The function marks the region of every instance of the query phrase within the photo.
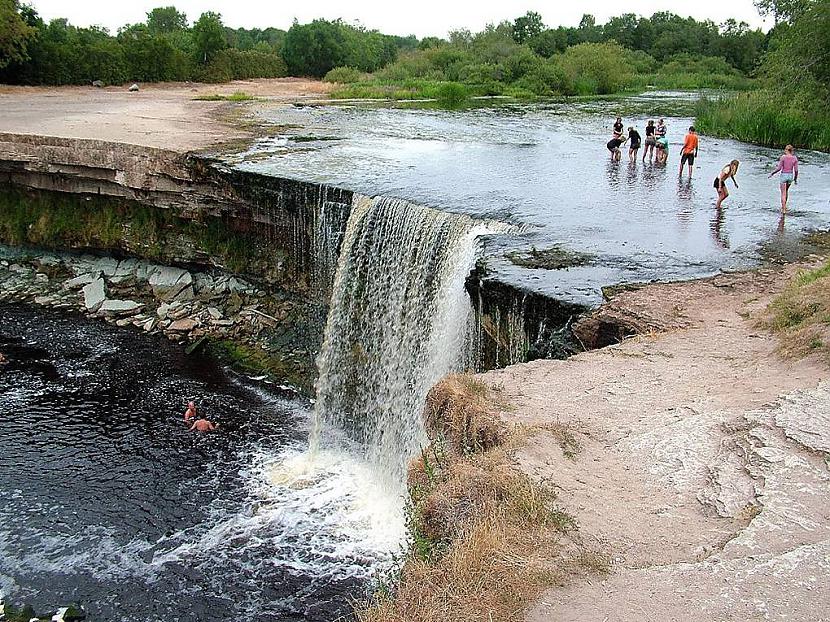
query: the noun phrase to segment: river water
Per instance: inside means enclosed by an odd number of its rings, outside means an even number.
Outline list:
[[[656,92],[617,100],[568,103],[514,104],[454,111],[436,109],[373,107],[362,105],[264,107],[258,114],[278,127],[273,136],[258,142],[237,164],[245,169],[346,187],[363,193],[389,195],[472,216],[503,220],[527,227],[525,235],[492,239],[488,251],[488,268],[507,281],[573,302],[597,304],[602,286],[621,282],[690,278],[753,265],[772,247],[787,247],[802,230],[826,226],[830,215],[830,155],[800,151],[801,177],[791,196],[790,214],[781,222],[777,180],[767,178],[780,152],[735,141],[702,136],[692,181],[678,178],[679,150],[688,127],[693,123],[694,95]],[[666,118],[671,151],[668,166],[628,162],[627,151],[619,163],[611,163],[606,146],[616,115],[643,133],[647,119]],[[588,266],[552,271],[518,268],[504,258],[505,251],[555,246],[593,256]],[[733,187],[721,213],[715,213],[713,178],[732,159],[741,160],[737,190]]]
[[[349,599],[360,595],[375,572],[391,566],[405,539],[402,487],[387,480],[404,462],[380,472],[367,448],[337,434],[337,424],[378,411],[373,432],[352,424],[371,445],[414,451],[424,431],[388,425],[390,418],[417,419],[423,394],[438,370],[445,371],[461,346],[438,323],[463,329],[464,317],[448,320],[466,300],[462,282],[478,244],[472,222],[443,224],[440,214],[413,214],[413,205],[392,199],[372,227],[353,227],[353,253],[340,258],[334,290],[343,307],[329,318],[329,352],[320,358],[325,371],[318,411],[329,424],[312,459],[307,451],[313,405],[250,379],[231,376],[207,357],[187,355],[166,340],[68,315],[0,305],[0,349],[10,360],[0,370],[0,591],[45,610],[77,599],[85,604],[95,620],[195,620],[331,621],[350,612]],[[601,286],[626,281],[697,276],[755,264],[767,253],[788,248],[803,230],[827,225],[830,206],[830,157],[802,152],[803,173],[786,220],[779,219],[776,182],[766,178],[777,152],[730,141],[704,138],[692,181],[677,178],[678,144],[691,121],[689,96],[652,94],[610,102],[516,105],[457,111],[363,106],[268,106],[259,113],[279,128],[232,162],[245,169],[343,186],[370,195],[387,195],[457,213],[514,224],[509,235],[486,236],[487,268],[510,282],[576,302],[597,303]],[[605,146],[615,115],[641,128],[648,117],[666,116],[672,145],[670,166],[610,161]],[[591,255],[588,265],[557,271],[522,269],[507,261],[505,252],[557,246]],[[721,214],[715,213],[712,177],[733,157],[742,161],[738,183]],[[188,433],[181,417],[187,399],[195,399],[221,427],[213,436]],[[444,280],[412,273],[418,267],[440,265]],[[427,240],[419,232],[441,231],[441,239]],[[406,216],[398,223],[387,219],[396,209]],[[342,398],[369,386],[360,400]]]
[[[288,399],[244,379],[230,377],[209,358],[191,355],[164,339],[74,316],[0,305],[0,349],[10,361],[0,371],[0,591],[44,611],[73,600],[81,601],[97,621],[311,620],[328,622],[350,611],[349,598],[358,596],[372,572],[399,552],[403,536],[402,500],[386,494],[362,459],[350,456],[341,438],[335,450],[324,447],[311,477],[303,466],[309,423],[309,406],[296,399]],[[188,433],[181,416],[186,399],[194,399],[221,428],[213,435]]]

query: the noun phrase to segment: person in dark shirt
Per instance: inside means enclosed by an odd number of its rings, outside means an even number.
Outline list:
[[[637,157],[637,153],[641,145],[641,137],[638,131],[633,127],[628,127],[629,153],[629,159],[631,162],[635,162]]]
[[[654,120],[649,120],[645,129],[645,146],[642,160],[645,161],[647,154],[650,160],[654,159],[654,154],[656,142]]]
[[[622,138],[623,132],[623,127],[624,127],[622,122],[621,117],[617,117],[613,127],[614,135],[615,138]]]

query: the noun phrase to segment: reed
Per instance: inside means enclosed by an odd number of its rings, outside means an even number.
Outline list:
[[[802,148],[830,151],[830,114],[819,110],[809,110],[766,90],[762,90],[717,99],[701,98],[696,111],[696,126],[703,133],[736,139],[772,147],[782,147],[789,144]]]

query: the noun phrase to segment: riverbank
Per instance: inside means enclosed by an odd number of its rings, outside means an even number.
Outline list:
[[[481,379],[511,405],[504,419],[531,428],[562,425],[573,433],[581,451],[570,455],[539,431],[514,456],[515,465],[538,481],[552,481],[560,506],[575,518],[579,528],[571,543],[575,549],[595,551],[611,561],[608,578],[575,578],[545,592],[527,612],[527,622],[556,619],[589,620],[812,619],[830,606],[826,593],[818,589],[826,574],[830,537],[826,513],[830,502],[830,420],[827,415],[830,369],[818,355],[793,361],[780,355],[781,341],[758,325],[769,304],[799,270],[821,264],[816,261],[777,269],[765,269],[684,283],[654,285],[619,294],[600,314],[648,313],[652,332],[562,361],[538,361],[484,374]]]
[[[763,328],[779,321],[781,301],[792,297],[792,289],[827,279],[826,259],[813,256],[801,263],[680,283],[654,284],[619,293],[575,328],[586,334],[604,322],[616,322],[645,331],[620,343],[559,361],[540,360],[462,380],[470,389],[458,393],[459,378],[446,378],[433,389],[424,415],[434,443],[409,469],[416,527],[439,516],[444,530],[456,534],[432,558],[423,556],[424,538],[416,535],[411,559],[403,566],[401,593],[362,613],[362,620],[492,619],[537,622],[552,620],[679,620],[816,619],[815,612],[826,611],[830,603],[819,587],[828,569],[830,486],[830,416],[830,368],[825,347],[802,359],[785,358],[789,344]],[[457,499],[423,502],[423,480],[466,493],[474,507],[480,490],[498,490],[509,473],[513,479],[525,477],[539,490],[521,507],[534,509],[533,536],[501,549],[488,539],[481,520],[503,520],[515,494],[507,487],[497,512],[461,512]],[[466,470],[444,464],[458,435],[489,442],[471,444],[463,459]],[[475,576],[488,578],[470,586],[471,553],[490,549],[497,563],[480,563]],[[489,471],[471,484],[451,475],[489,463]],[[443,613],[432,617],[418,603]],[[424,597],[424,581],[433,586]]]
[[[117,142],[182,152],[212,149],[229,142],[250,140],[255,134],[253,130],[242,126],[234,116],[237,105],[224,101],[206,101],[199,98],[243,92],[252,97],[274,102],[290,103],[326,97],[331,87],[319,81],[299,78],[237,80],[224,84],[174,83],[141,84],[139,92],[129,92],[126,87],[28,87],[0,85],[0,103],[3,113],[0,123],[0,132]]]

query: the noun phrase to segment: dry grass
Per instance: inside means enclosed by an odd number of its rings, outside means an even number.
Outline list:
[[[577,526],[573,518],[555,506],[555,493],[510,465],[512,437],[496,413],[487,387],[468,375],[452,375],[437,384],[428,395],[425,418],[433,440],[409,469],[411,551],[405,562],[396,587],[377,593],[372,601],[356,608],[356,616],[362,622],[468,622],[474,620],[507,622],[522,619],[527,606],[553,581],[550,577],[567,575],[569,561],[560,568],[551,568],[551,561],[557,558],[559,536]]]
[[[773,300],[761,321],[762,325],[781,336],[781,351],[788,356],[799,357],[814,353],[818,353],[830,363],[830,261],[822,267],[798,274],[782,293]]]

